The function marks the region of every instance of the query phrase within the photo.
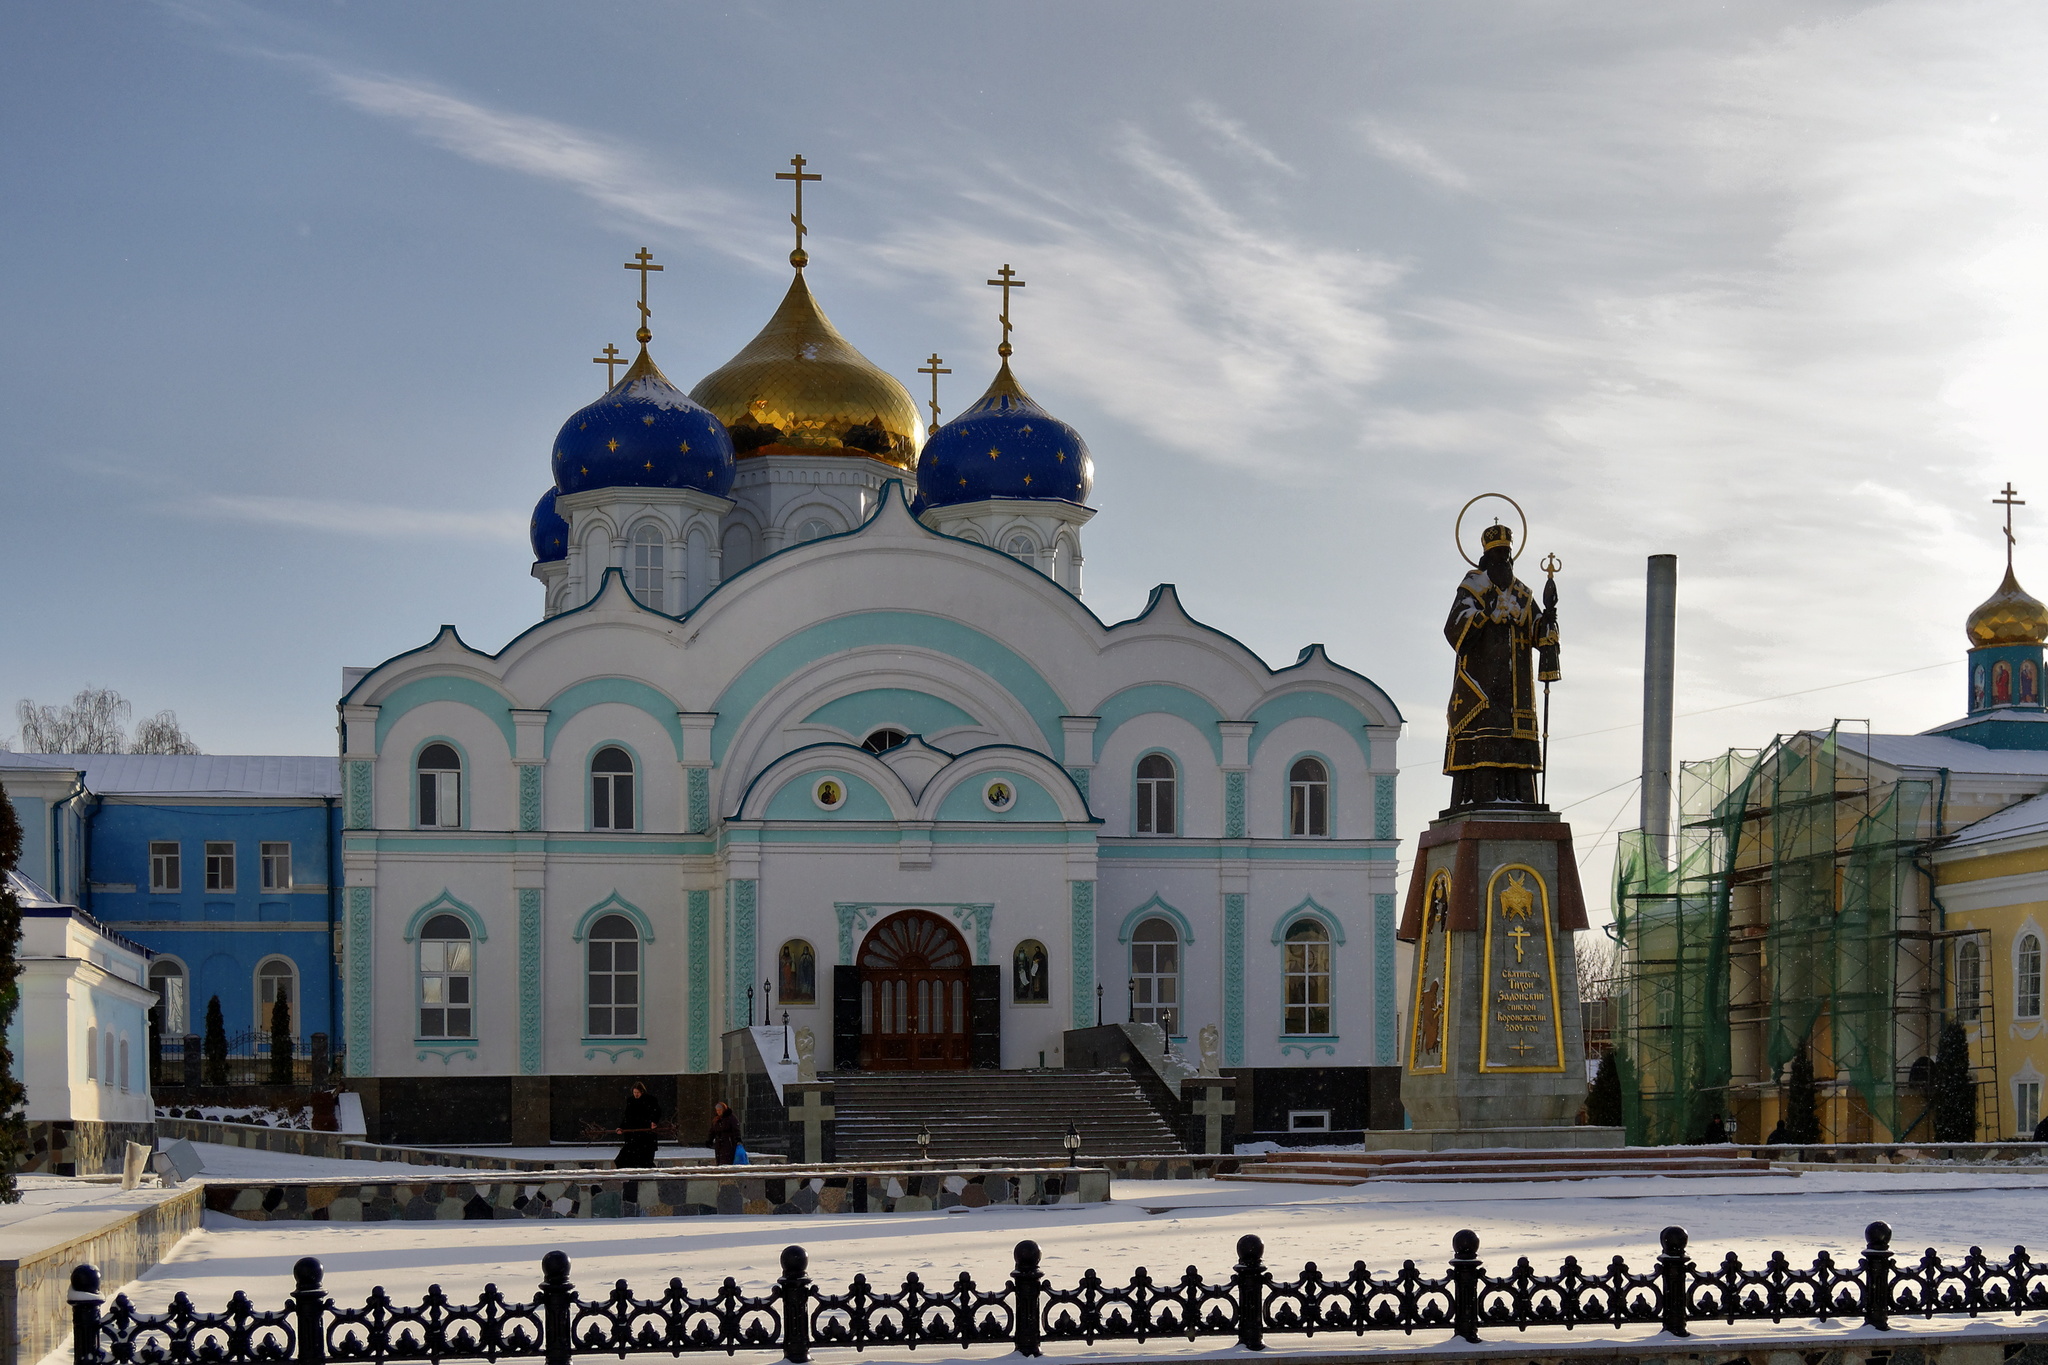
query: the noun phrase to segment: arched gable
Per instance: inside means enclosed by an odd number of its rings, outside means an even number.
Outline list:
[[[635,925],[642,943],[654,942],[655,935],[650,921],[643,911],[624,898],[614,889],[607,898],[586,910],[578,920],[572,934],[572,941],[580,943],[584,941],[591,926],[605,915],[615,913],[622,915]]]
[[[1327,720],[1346,730],[1358,745],[1369,763],[1372,759],[1371,740],[1364,727],[1382,724],[1354,703],[1321,690],[1301,690],[1285,693],[1262,702],[1247,718],[1257,724],[1248,741],[1248,757],[1254,759],[1265,737],[1284,722],[1301,717],[1313,717]]]
[[[839,818],[899,820],[916,819],[916,806],[899,776],[876,756],[850,744],[828,743],[805,746],[772,762],[746,787],[736,805],[735,819],[795,818],[814,819]],[[824,812],[810,798],[810,783],[827,774],[857,781],[881,801],[880,814],[856,816],[841,813],[854,804],[855,785],[849,781],[849,799],[841,812]],[[771,808],[799,782],[803,814],[784,815]]]
[[[398,686],[379,700],[375,736],[375,742],[380,753],[391,728],[410,711],[422,705],[437,701],[449,701],[467,705],[483,714],[497,726],[504,738],[508,756],[516,747],[515,732],[511,714],[513,702],[501,692],[471,677],[445,674],[417,678]]]
[[[551,756],[554,742],[564,725],[581,711],[595,705],[610,703],[626,705],[643,711],[660,724],[670,738],[678,761],[684,757],[684,734],[678,717],[679,707],[675,700],[647,683],[634,679],[616,677],[591,678],[574,684],[550,699],[546,706],[549,713],[543,736],[543,756]]]
[[[1136,928],[1149,918],[1162,918],[1175,926],[1182,944],[1191,946],[1195,940],[1191,923],[1183,912],[1164,900],[1158,893],[1154,893],[1148,900],[1129,912],[1121,922],[1118,933],[1118,942],[1126,945],[1131,944]]]
[[[1223,757],[1221,732],[1216,724],[1226,719],[1224,713],[1205,697],[1178,684],[1148,683],[1127,688],[1106,698],[1096,710],[1099,719],[1094,738],[1094,755],[1098,762],[1109,737],[1125,723],[1141,715],[1159,713],[1175,715],[1189,722],[1209,740],[1216,762],[1221,763]]]
[[[1012,819],[1101,823],[1088,812],[1087,804],[1069,773],[1042,754],[1015,745],[988,745],[964,752],[925,783],[915,814],[917,820],[973,819],[984,820],[1004,818],[987,809],[981,798],[982,780],[1000,775],[1028,779],[1052,807],[1050,814],[1015,814]],[[969,790],[961,794],[973,804],[959,808],[974,814],[945,814],[955,795],[965,785]],[[1019,807],[1026,805],[1021,787]]]
[[[982,722],[955,704],[930,693],[907,688],[870,688],[848,694],[815,709],[803,718],[805,723],[829,725],[860,740],[883,725],[898,725],[908,734],[930,735],[964,726],[981,727]]]
[[[993,770],[979,773],[954,783],[939,805],[937,818],[942,821],[978,821],[1001,820],[1048,822],[1062,821],[1064,817],[1055,799],[1035,780],[1011,770]],[[990,809],[985,795],[989,784],[998,781],[1009,783],[1014,794],[1011,804],[1003,810]]]
[[[421,907],[408,919],[403,935],[403,941],[410,944],[417,941],[420,931],[429,920],[439,913],[453,914],[467,925],[474,940],[478,942],[487,941],[488,935],[483,918],[474,908],[454,897],[445,887],[441,894]]]
[[[1270,940],[1273,945],[1283,944],[1288,929],[1303,918],[1319,922],[1327,931],[1333,944],[1341,946],[1346,943],[1346,934],[1342,923],[1335,914],[1320,905],[1311,896],[1283,914],[1276,922]]]

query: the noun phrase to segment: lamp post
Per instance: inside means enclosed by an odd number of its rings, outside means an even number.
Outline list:
[[[1097,1027],[1101,1026],[1103,1022],[1103,997],[1104,987],[1099,981],[1096,985],[1097,1005]]]
[[[747,990],[748,1014],[747,1028],[753,1027],[754,1021],[753,1014],[755,998],[755,993],[753,988],[750,984]]]
[[[926,1123],[921,1121],[915,1139],[919,1149],[919,1159],[921,1163],[928,1163],[929,1158],[928,1153],[932,1135]]]
[[[1082,1141],[1080,1134],[1071,1121],[1062,1140],[1068,1156],[1069,1167],[1078,1165],[1078,1155]]]
[[[785,1009],[782,1014],[783,1050],[782,1062],[787,1063],[792,1061],[790,1054],[790,1042],[789,1019],[788,1011]]]
[[[1127,988],[1129,999],[1127,1022],[1136,1023],[1135,1008],[1135,978],[1127,978]]]

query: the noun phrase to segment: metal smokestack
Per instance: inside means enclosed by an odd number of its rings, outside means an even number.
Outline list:
[[[1665,554],[1648,557],[1643,696],[1643,730],[1640,822],[1660,867],[1670,867],[1671,826],[1673,696],[1675,664],[1675,601],[1677,581],[1677,555]]]

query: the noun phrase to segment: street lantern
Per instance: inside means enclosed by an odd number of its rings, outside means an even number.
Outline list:
[[[1103,1022],[1103,997],[1104,987],[1099,981],[1096,985],[1097,1005],[1097,1027],[1101,1026]]]
[[[791,1063],[790,1048],[789,1012],[785,1009],[782,1014],[783,1050],[782,1063]]]
[[[1136,1023],[1135,1007],[1135,978],[1127,978],[1127,987],[1129,999],[1127,1022]]]
[[[919,1149],[920,1161],[928,1161],[928,1153],[932,1135],[926,1123],[921,1121],[915,1139]]]
[[[1068,1155],[1069,1166],[1078,1166],[1078,1155],[1082,1141],[1080,1134],[1074,1124],[1070,1122],[1062,1141]]]

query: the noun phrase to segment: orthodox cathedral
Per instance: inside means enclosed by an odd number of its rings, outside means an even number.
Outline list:
[[[1060,1068],[1065,1030],[1134,1018],[1181,1040],[1216,1025],[1223,1068],[1257,1087],[1239,1133],[1356,1131],[1396,1095],[1395,800],[1399,711],[1380,687],[1310,645],[1282,669],[1185,611],[1168,583],[1131,619],[1107,624],[1081,597],[1093,464],[1088,442],[1030,395],[1012,369],[1007,265],[996,373],[966,412],[928,429],[908,391],[834,329],[807,284],[800,199],[793,282],[759,334],[686,393],[657,366],[647,325],[648,254],[640,252],[640,351],[614,385],[561,425],[531,529],[541,619],[495,653],[472,647],[454,629],[343,679],[340,1012],[347,1070],[390,1136],[500,1141],[607,1103],[629,1079],[713,1077],[726,1031],[769,1022],[813,1030],[821,1071]]]

